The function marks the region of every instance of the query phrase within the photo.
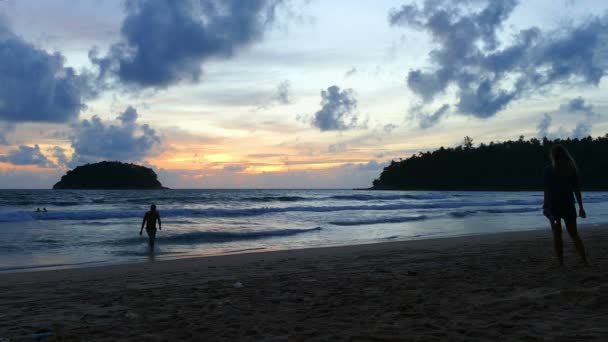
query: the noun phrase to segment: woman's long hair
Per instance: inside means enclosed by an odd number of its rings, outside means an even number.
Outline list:
[[[556,173],[561,176],[569,176],[575,174],[577,170],[576,164],[573,158],[567,150],[566,148],[559,144],[551,147],[550,155],[552,166]]]

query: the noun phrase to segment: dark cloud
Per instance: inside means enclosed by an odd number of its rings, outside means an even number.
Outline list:
[[[266,29],[274,20],[276,8],[283,0],[250,0],[246,1],[234,0],[127,0],[126,5],[126,15],[121,30],[123,40],[119,43],[112,45],[108,54],[103,58],[93,49],[90,54],[90,58],[99,68],[102,77],[111,74],[115,75],[122,81],[140,87],[164,88],[181,81],[198,81],[202,74],[201,63],[213,58],[229,58],[240,48],[244,47],[262,38]]]
[[[351,89],[340,90],[340,87],[334,85],[325,90],[320,91],[322,99],[321,104],[322,108],[314,114],[312,121],[312,125],[318,128],[322,131],[341,131],[356,128],[358,123],[358,118],[355,112],[357,106],[357,102]]]
[[[549,128],[550,128],[553,117],[548,113],[544,113],[543,117],[537,126],[538,133],[536,134],[541,138],[546,137],[551,139],[558,138],[565,138],[569,137],[576,138],[583,138],[591,135],[593,124],[592,120],[601,116],[593,110],[593,106],[585,101],[582,97],[579,97],[571,100],[566,103],[559,106],[558,112],[564,114],[573,114],[582,115],[582,116],[574,129],[570,132],[560,126],[555,132],[550,132]]]
[[[75,165],[103,160],[132,161],[140,161],[153,154],[160,143],[160,138],[148,124],[137,124],[138,115],[134,108],[130,107],[118,116],[118,124],[106,123],[96,116],[89,120],[84,120],[72,126],[73,134],[70,138],[72,148],[74,152],[70,164]]]
[[[129,106],[125,111],[118,116],[118,118],[122,123],[122,124],[126,126],[135,124],[136,121],[138,117],[138,114],[135,108]]]
[[[290,90],[291,88],[290,83],[287,79],[279,84],[277,88],[277,92],[275,96],[276,101],[280,104],[290,104],[291,102]]]
[[[76,118],[84,107],[83,101],[93,95],[89,74],[78,74],[73,68],[65,66],[65,57],[59,53],[51,54],[28,43],[12,32],[0,15],[0,120],[11,122],[66,122]]]
[[[52,162],[41,152],[40,147],[36,145],[32,147],[21,145],[17,149],[9,151],[8,155],[0,156],[0,162],[9,163],[15,165],[34,165],[45,168],[55,167],[56,165]]]
[[[408,87],[427,105],[439,95],[444,95],[448,89],[454,89],[456,96],[455,109],[460,113],[481,118],[491,117],[505,108],[513,101],[536,91],[548,89],[555,85],[598,85],[608,66],[608,55],[604,52],[608,37],[608,17],[593,17],[578,25],[569,26],[554,32],[544,32],[535,27],[521,30],[514,35],[511,43],[500,42],[497,35],[519,2],[515,0],[494,1],[490,0],[469,1],[426,0],[422,7],[412,3],[390,11],[389,20],[392,25],[410,27],[428,32],[437,46],[429,53],[430,61],[434,67],[432,71],[411,70],[407,77]],[[426,124],[434,124],[438,120],[427,120]]]
[[[589,117],[599,116],[593,111],[593,106],[585,101],[582,97],[578,97],[569,101],[567,103],[560,106],[560,111],[573,113],[577,114],[581,113]]]
[[[56,146],[55,145],[52,149],[52,154],[57,160],[57,164],[60,166],[69,166],[70,164],[70,160],[66,155],[66,150],[60,147]]]
[[[418,112],[421,108],[420,106],[414,107],[413,110],[418,118],[420,128],[425,129],[429,128],[433,126],[441,120],[448,112],[450,108],[449,104],[445,104],[431,114],[425,114]]]

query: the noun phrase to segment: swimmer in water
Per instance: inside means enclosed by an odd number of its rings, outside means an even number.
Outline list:
[[[148,233],[150,251],[153,252],[154,248],[156,233],[156,222],[158,219],[158,229],[162,231],[161,225],[161,221],[159,213],[156,209],[156,205],[151,205],[150,210],[145,213],[140,231],[140,236],[142,235],[144,226],[145,224],[147,235]]]

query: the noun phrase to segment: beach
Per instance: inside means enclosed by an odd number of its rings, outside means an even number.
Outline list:
[[[581,235],[588,251],[591,267],[583,267],[564,232],[566,267],[558,268],[553,254],[550,230],[542,230],[360,245],[252,253],[74,269],[0,274],[0,337],[11,341],[32,340],[34,334],[47,333],[48,341],[176,341],[180,340],[233,341],[425,341],[442,340],[459,341],[482,340],[569,341],[607,340],[608,333],[608,225],[581,228]]]

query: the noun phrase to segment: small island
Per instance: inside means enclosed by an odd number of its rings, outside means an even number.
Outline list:
[[[534,138],[526,141],[522,135],[518,140],[494,143],[474,145],[471,137],[465,137],[462,145],[451,148],[442,147],[432,152],[423,152],[398,161],[392,161],[373,182],[372,190],[438,190],[471,191],[538,191],[543,189],[543,173],[545,166],[549,165],[549,149],[556,144],[560,144],[567,148],[578,163],[579,175],[584,191],[608,191],[608,160],[605,156],[608,149],[608,133],[604,136],[595,138],[589,137],[578,139],[560,139],[550,140],[546,138],[541,140]]]
[[[67,172],[66,175],[62,176],[60,181],[53,186],[53,189],[156,189],[169,189],[161,185],[157,178],[157,174],[150,168],[134,164],[114,161],[104,161],[96,163],[83,165],[79,166],[74,169]]]

